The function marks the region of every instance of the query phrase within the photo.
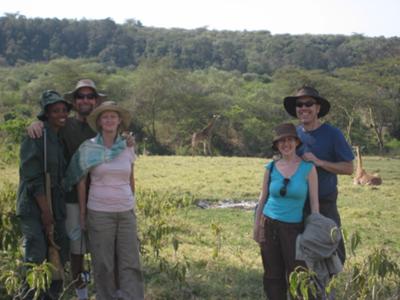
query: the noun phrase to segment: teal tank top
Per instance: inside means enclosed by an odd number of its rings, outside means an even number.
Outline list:
[[[270,178],[270,180],[268,200],[263,210],[264,215],[272,219],[289,223],[298,223],[303,221],[303,210],[305,202],[308,196],[308,176],[313,166],[313,163],[304,161],[302,159],[296,171],[292,176],[286,187],[286,196],[280,196],[280,191],[284,184],[284,177],[274,165]],[[272,162],[264,166],[270,171]]]

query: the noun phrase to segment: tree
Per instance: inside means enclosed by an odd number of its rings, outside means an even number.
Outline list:
[[[164,59],[162,60],[146,60],[141,63],[135,73],[134,101],[134,108],[142,119],[145,126],[153,139],[157,142],[157,121],[161,114],[166,114],[171,108],[175,99],[175,91],[174,87],[178,86],[179,78],[179,72],[171,68],[171,61]]]

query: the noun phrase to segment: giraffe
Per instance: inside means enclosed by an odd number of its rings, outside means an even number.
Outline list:
[[[194,152],[199,143],[203,143],[203,147],[204,155],[212,155],[211,150],[211,141],[212,131],[215,124],[215,123],[220,116],[221,115],[215,114],[214,114],[212,118],[205,128],[204,127],[201,131],[193,133],[191,142],[192,152],[192,157],[194,154]]]
[[[364,170],[362,164],[362,160],[360,152],[360,147],[358,146],[354,146],[357,156],[357,165],[355,177],[354,176],[353,183],[356,185],[378,185],[382,184],[382,180],[379,174],[369,174]]]

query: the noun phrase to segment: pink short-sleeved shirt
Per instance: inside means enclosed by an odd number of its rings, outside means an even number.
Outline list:
[[[133,147],[128,147],[116,157],[108,162],[104,162],[91,170],[90,175],[91,180],[87,207],[92,210],[107,212],[120,212],[133,209],[135,200],[131,188],[130,179],[132,164],[135,161],[136,157]]]

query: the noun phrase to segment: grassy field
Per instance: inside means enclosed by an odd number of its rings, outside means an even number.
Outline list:
[[[142,156],[137,160],[135,174],[138,186],[145,189],[152,189],[159,192],[185,193],[193,195],[196,199],[215,200],[233,199],[236,200],[252,200],[256,199],[261,187],[262,178],[264,170],[263,165],[269,160],[256,158],[202,157],[176,156],[164,157],[166,156]]]
[[[260,191],[264,167],[268,159],[251,158],[203,157],[179,157],[143,156],[138,159],[136,166],[136,176],[138,188],[151,189],[158,192],[170,192],[180,194],[190,194],[196,199],[204,199],[212,201],[230,199],[238,201],[243,200],[256,200]],[[398,215],[400,211],[400,185],[400,159],[396,159],[377,157],[365,157],[364,162],[365,169],[370,172],[379,172],[383,180],[383,184],[376,187],[353,185],[351,176],[339,176],[339,197],[338,204],[343,220],[343,227],[350,232],[356,230],[361,232],[366,250],[374,245],[389,245],[400,252],[400,226],[398,226]]]
[[[147,256],[144,266],[146,285],[146,299],[262,299],[262,269],[258,246],[252,239],[253,212],[236,209],[201,209],[191,205],[160,217],[169,227],[160,244],[161,251],[157,259]],[[237,201],[244,200],[256,200],[259,193],[265,164],[269,160],[256,158],[216,157],[142,156],[137,159],[135,172],[138,188],[143,191],[153,190],[158,196],[157,201],[163,201],[163,194],[185,195],[194,200],[204,199],[211,201],[230,199]],[[386,248],[395,262],[400,263],[400,228],[398,218],[400,210],[400,186],[400,160],[380,157],[366,157],[364,161],[365,167],[370,172],[379,172],[383,179],[383,184],[377,187],[353,186],[351,176],[339,176],[340,195],[338,204],[342,217],[343,227],[348,234],[358,231],[361,237],[361,244],[356,252],[358,256],[349,258],[350,263],[361,260],[372,252],[375,248]],[[3,181],[17,182],[17,170],[14,166],[1,170]],[[161,272],[160,263],[163,259],[167,263],[166,272]],[[149,224],[139,224],[139,230],[145,231]]]

